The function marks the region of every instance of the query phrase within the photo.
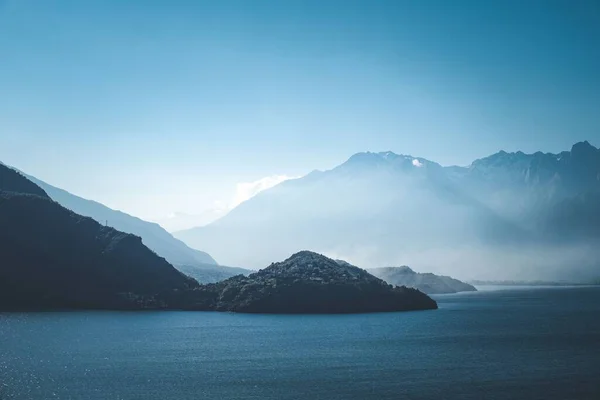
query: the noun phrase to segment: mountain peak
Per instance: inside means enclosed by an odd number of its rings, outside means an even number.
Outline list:
[[[373,162],[380,161],[381,159],[380,155],[377,153],[375,153],[367,151],[368,152],[361,152],[353,154],[346,162],[346,164],[360,164]]]
[[[285,263],[289,263],[289,262],[305,264],[305,263],[316,262],[316,261],[320,262],[324,261],[334,263],[332,264],[337,264],[336,262],[321,254],[312,251],[306,250],[302,250],[293,254],[287,259],[282,262]]]
[[[268,267],[258,272],[257,274],[273,274],[279,276],[311,276],[315,274],[324,274],[322,279],[336,279],[341,276],[352,277],[368,277],[369,275],[366,271],[347,263],[341,264],[321,254],[306,250],[302,250],[294,254],[282,262],[273,263]]]
[[[594,153],[599,150],[587,141],[579,142],[578,142],[573,145],[571,149],[571,153],[576,153],[580,154],[585,153]]]
[[[361,152],[353,155],[343,164],[339,167],[356,166],[391,166],[396,167],[400,166],[404,168],[411,168],[415,167],[418,168],[429,165],[437,165],[437,164],[421,157],[415,157],[411,155],[399,154],[389,151],[383,152]]]
[[[377,153],[377,155],[384,159],[389,160],[395,159],[395,158],[399,157],[399,155],[391,151],[387,151],[385,152],[381,152]]]
[[[408,266],[404,265],[403,266],[395,267],[392,266],[377,268],[374,270],[380,270],[387,273],[404,274],[415,274],[417,273]]]

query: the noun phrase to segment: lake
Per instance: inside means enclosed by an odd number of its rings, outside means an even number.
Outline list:
[[[0,313],[0,399],[179,399],[472,399],[600,399],[600,287],[520,288],[436,296],[440,310],[381,314],[317,316],[238,315],[229,313],[177,312],[98,312]]]

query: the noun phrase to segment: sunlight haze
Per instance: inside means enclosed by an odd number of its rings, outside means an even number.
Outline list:
[[[301,176],[313,170],[334,168],[356,152],[389,150],[437,161],[444,165],[464,165],[499,150],[559,152],[579,140],[600,141],[600,85],[599,26],[595,2],[465,2],[468,13],[446,1],[223,1],[66,1],[0,0],[0,159],[60,188],[143,218],[159,220],[173,213],[198,214],[214,208],[215,202],[228,203],[238,184],[276,175]]]

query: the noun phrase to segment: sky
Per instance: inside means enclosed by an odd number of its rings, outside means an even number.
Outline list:
[[[577,0],[478,1],[414,0],[306,0],[138,1],[104,0],[70,1],[0,0],[0,160],[58,187],[143,218],[158,220],[174,213],[199,214],[215,208],[231,207],[245,190],[280,177],[297,177],[316,169],[330,169],[360,151],[390,151],[426,158],[447,165],[467,165],[473,160],[502,150],[560,152],[581,139],[600,146],[600,1]]]

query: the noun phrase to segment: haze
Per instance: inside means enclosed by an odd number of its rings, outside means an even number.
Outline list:
[[[418,156],[446,165],[464,165],[500,150],[559,152],[582,140],[600,143],[600,45],[600,13],[597,1],[513,1],[491,2],[465,1],[177,1],[161,2],[0,0],[0,159],[54,185],[142,218],[164,222],[176,213],[196,216],[208,213],[211,221],[230,209],[239,197],[238,185],[273,177],[299,177],[315,169],[328,170],[361,151],[387,151]],[[170,228],[191,227],[185,223]]]
[[[0,399],[131,399],[392,400],[401,399],[600,399],[600,4],[597,0],[0,0]]]

